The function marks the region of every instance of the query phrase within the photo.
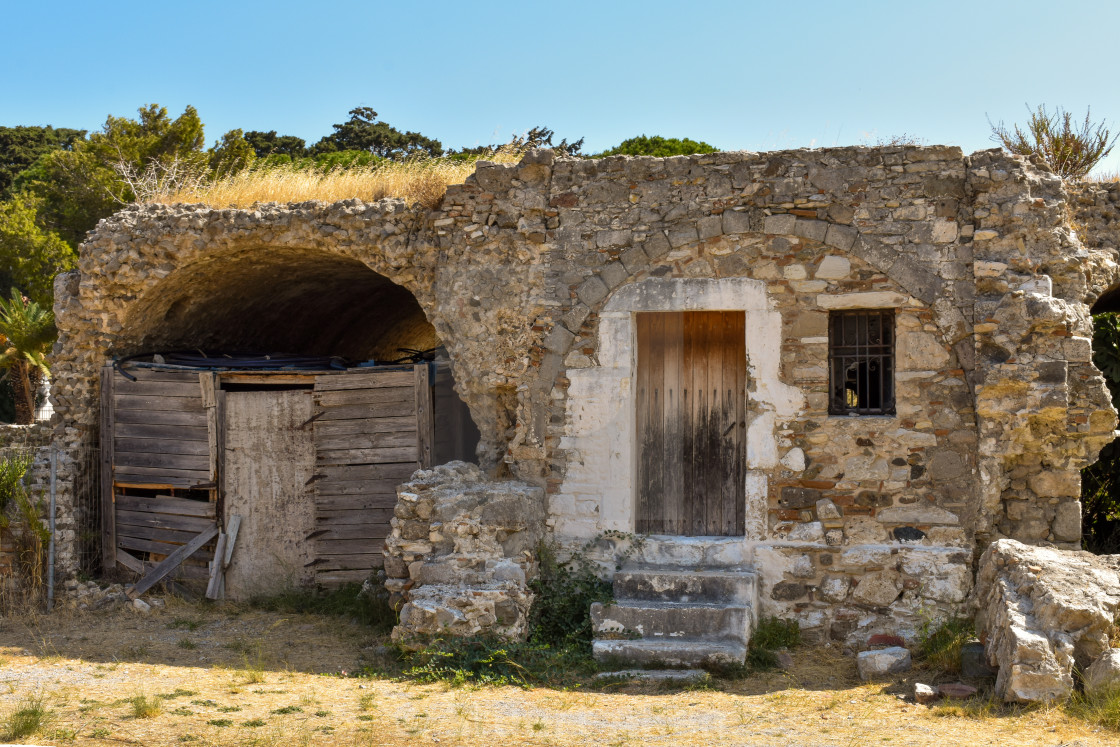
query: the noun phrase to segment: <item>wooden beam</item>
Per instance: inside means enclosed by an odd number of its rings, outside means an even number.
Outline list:
[[[228,535],[223,532],[219,533],[214,553],[214,558],[211,562],[210,569],[209,578],[205,595],[208,599],[219,599],[219,594],[220,580],[223,573],[223,564]]]
[[[199,381],[203,406],[206,410],[207,424],[207,451],[209,462],[210,478],[215,484],[219,484],[219,465],[220,461],[219,444],[219,432],[220,428],[217,391],[218,393],[220,385],[218,374],[211,372],[199,372]]]
[[[166,558],[128,590],[128,595],[134,599],[144,593],[157,583],[184,561],[188,557],[218,535],[219,531],[216,525],[201,533]]]
[[[418,463],[421,468],[427,469],[433,466],[434,427],[433,406],[433,397],[430,365],[427,362],[416,364],[414,368],[415,376],[415,386],[417,429],[417,451]]]
[[[116,553],[116,545],[114,513],[113,450],[113,381],[115,373],[112,365],[102,367],[100,374],[101,392],[100,432],[99,437],[100,444],[101,522],[102,568],[106,573],[115,567]]]

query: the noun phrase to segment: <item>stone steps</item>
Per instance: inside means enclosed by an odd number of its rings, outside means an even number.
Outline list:
[[[593,651],[596,660],[602,662],[615,660],[641,666],[676,668],[718,664],[744,663],[748,646],[743,642],[727,640],[682,640],[666,641],[651,639],[630,640],[594,640]]]
[[[595,603],[591,610],[593,629],[598,636],[607,637],[631,633],[640,635],[644,638],[697,638],[701,639],[748,638],[751,630],[750,607],[746,605],[723,605],[712,603],[647,602],[625,601],[607,605]]]
[[[596,660],[622,662],[645,667],[690,667],[744,662],[757,610],[757,578],[752,570],[740,567],[689,569],[674,567],[647,566],[630,568],[617,572],[614,581],[615,602],[611,604],[594,604],[591,611],[594,632],[593,652]]]

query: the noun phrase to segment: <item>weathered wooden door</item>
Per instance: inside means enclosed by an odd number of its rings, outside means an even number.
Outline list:
[[[744,312],[701,311],[695,312],[637,313],[637,430],[639,456],[637,532],[696,536],[741,535],[745,530],[746,359]]]

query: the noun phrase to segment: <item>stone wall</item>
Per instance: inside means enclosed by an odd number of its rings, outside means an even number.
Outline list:
[[[353,278],[369,271],[409,291],[450,353],[458,387],[483,435],[480,462],[493,475],[509,474],[546,489],[549,534],[561,542],[582,543],[604,531],[634,527],[633,313],[644,310],[741,309],[748,317],[749,414],[746,535],[740,539],[659,539],[645,544],[650,562],[755,563],[761,572],[765,614],[799,615],[808,630],[847,639],[886,624],[912,631],[923,615],[953,613],[969,589],[974,556],[999,536],[1070,547],[1079,539],[1078,472],[1112,436],[1115,420],[1100,374],[1092,367],[1088,307],[1117,277],[1111,187],[1074,210],[1061,182],[1044,168],[993,150],[966,157],[955,147],[904,147],[556,161],[550,151],[531,151],[520,164],[481,164],[464,185],[450,187],[440,209],[422,212],[392,200],[214,210],[201,206],[136,206],[102,223],[83,247],[78,271],[58,281],[56,309],[61,332],[52,394],[67,445],[96,437],[96,369],[109,356],[142,352],[164,344],[222,344],[269,331],[269,320],[306,348],[366,323],[339,306],[327,312],[324,297],[357,298]],[[835,417],[827,413],[827,311],[840,308],[892,308],[897,316],[897,414],[883,417]],[[251,300],[281,293],[303,302],[295,319],[262,302],[253,329],[243,328],[204,287],[220,280],[233,296]],[[1073,226],[1093,240],[1083,246]]]

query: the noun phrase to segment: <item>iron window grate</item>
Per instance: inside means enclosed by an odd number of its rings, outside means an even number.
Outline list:
[[[894,379],[894,310],[846,310],[829,312],[829,380],[830,384],[829,415],[883,415],[895,413]]]

